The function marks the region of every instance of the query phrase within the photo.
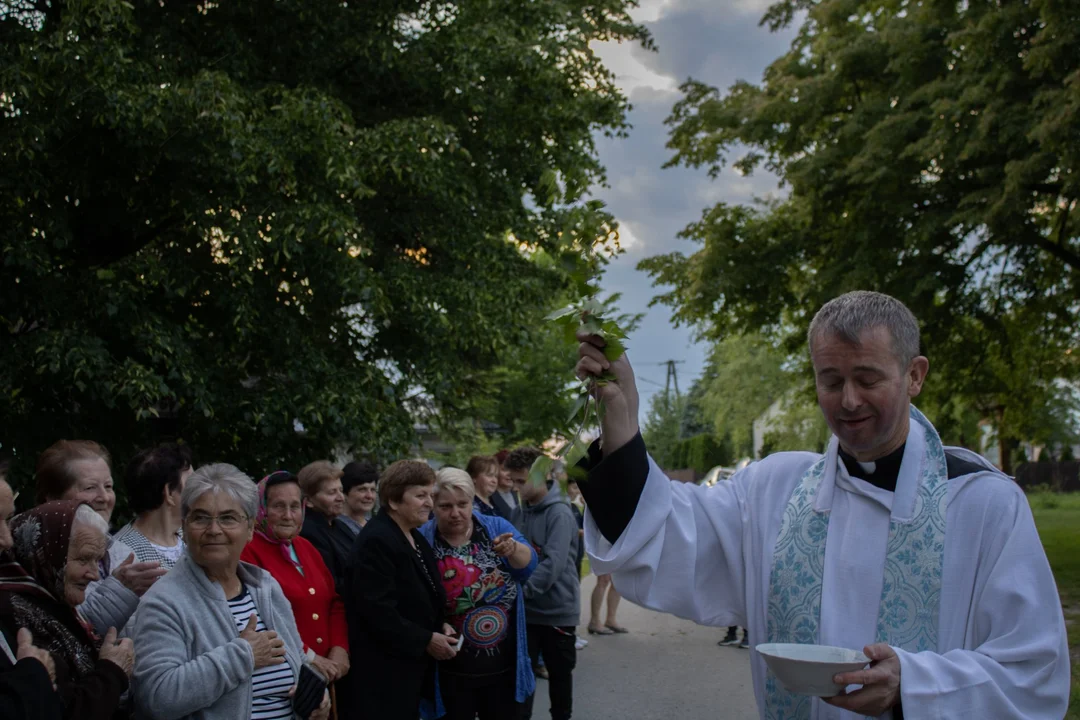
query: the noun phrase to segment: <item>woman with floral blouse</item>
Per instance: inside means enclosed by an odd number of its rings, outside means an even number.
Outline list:
[[[500,517],[481,514],[473,508],[474,484],[467,471],[447,468],[439,472],[434,495],[435,518],[420,529],[434,550],[446,599],[446,620],[463,638],[461,651],[451,660],[439,662],[438,687],[446,711],[445,720],[500,720],[517,716],[518,707],[535,689],[535,680],[530,664],[526,640],[524,599],[521,587],[537,565],[536,552],[511,524]]]

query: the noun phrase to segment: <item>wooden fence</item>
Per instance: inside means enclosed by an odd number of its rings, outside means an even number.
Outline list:
[[[1071,461],[1067,462],[1029,462],[1018,465],[1015,470],[1015,480],[1023,488],[1028,489],[1034,486],[1044,485],[1055,491],[1064,492],[1075,492],[1080,491],[1080,462]]]

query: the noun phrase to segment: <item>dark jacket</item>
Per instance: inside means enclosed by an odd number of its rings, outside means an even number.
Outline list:
[[[129,679],[120,667],[110,661],[97,659],[92,670],[81,674],[64,659],[63,655],[50,647],[53,642],[72,642],[71,638],[83,639],[85,631],[74,622],[74,614],[50,613],[50,607],[34,598],[21,598],[22,602],[35,606],[43,621],[54,633],[46,634],[39,631],[34,636],[35,646],[51,651],[56,669],[56,683],[63,708],[62,715],[50,716],[67,720],[107,720],[127,717],[128,713],[120,708],[121,695],[128,689]],[[20,623],[15,620],[14,604],[21,600],[11,593],[0,593],[0,628],[13,650]],[[96,655],[97,651],[86,642],[90,652]],[[7,708],[6,695],[3,704]]]
[[[63,707],[59,694],[54,690],[46,668],[36,660],[28,658],[12,663],[6,652],[0,650],[0,720],[56,720],[63,715]],[[17,645],[9,642],[9,650],[14,653]]]
[[[491,497],[492,505],[500,515],[521,531],[522,513],[520,499],[516,492],[513,493],[517,503],[515,507],[511,507],[497,490]]]
[[[305,518],[300,535],[314,545],[319,552],[334,578],[336,589],[339,594],[343,594],[345,574],[355,537],[344,524],[330,519],[319,511],[309,507],[305,511]]]
[[[417,529],[410,532],[418,550],[412,547],[399,527],[384,509],[369,521],[357,538],[350,557],[343,596],[350,633],[351,668],[347,685],[352,690],[346,713],[340,715],[341,720],[417,720],[421,699],[434,703],[434,660],[426,651],[432,635],[442,629],[445,597],[432,548]]]

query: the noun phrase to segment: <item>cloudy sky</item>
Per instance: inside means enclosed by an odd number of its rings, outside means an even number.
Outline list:
[[[643,0],[632,16],[651,30],[659,52],[648,52],[636,45],[600,44],[594,46],[632,102],[630,137],[616,140],[597,138],[600,157],[608,171],[609,187],[595,190],[620,222],[621,238],[626,251],[610,265],[603,282],[604,290],[624,294],[620,307],[624,312],[647,312],[639,329],[631,336],[629,350],[643,396],[642,420],[652,395],[663,390],[666,374],[663,363],[670,359],[683,361],[678,367],[679,389],[686,390],[702,370],[706,347],[693,341],[692,328],[673,328],[668,307],[647,308],[649,302],[658,292],[647,275],[634,269],[641,259],[675,250],[692,253],[696,244],[676,238],[678,232],[716,202],[745,202],[775,191],[775,180],[768,177],[743,178],[730,171],[711,181],[704,170],[661,169],[672,153],[666,149],[667,130],[663,122],[680,96],[677,86],[690,77],[724,89],[741,78],[758,84],[767,65],[788,50],[793,31],[775,34],[757,25],[769,2],[765,0]]]

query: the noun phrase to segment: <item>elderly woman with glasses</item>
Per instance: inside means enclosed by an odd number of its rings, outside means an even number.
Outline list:
[[[253,536],[258,500],[255,484],[233,465],[217,464],[201,467],[187,481],[181,496],[181,512],[186,548],[184,557],[143,597],[135,622],[136,659],[134,681],[137,708],[144,717],[216,720],[291,718],[293,714],[292,694],[299,677],[304,651],[289,602],[269,572],[241,561],[241,552]],[[309,718],[324,720],[329,715],[329,696]]]
[[[468,471],[446,467],[438,472],[434,493],[435,518],[420,529],[433,549],[445,595],[445,618],[465,639],[457,656],[439,664],[439,691],[446,711],[445,720],[499,720],[518,717],[520,704],[535,691],[535,680],[527,648],[524,597],[522,587],[537,565],[537,554],[522,535],[505,519],[483,513],[473,502],[475,487]]]
[[[278,471],[264,478],[258,486],[259,507],[255,523],[255,534],[240,556],[242,560],[267,570],[280,585],[292,608],[308,660],[331,682],[341,679],[349,670],[348,642],[344,606],[335,589],[333,577],[317,549],[308,541],[298,535],[304,521],[304,504],[297,476],[287,471]]]

